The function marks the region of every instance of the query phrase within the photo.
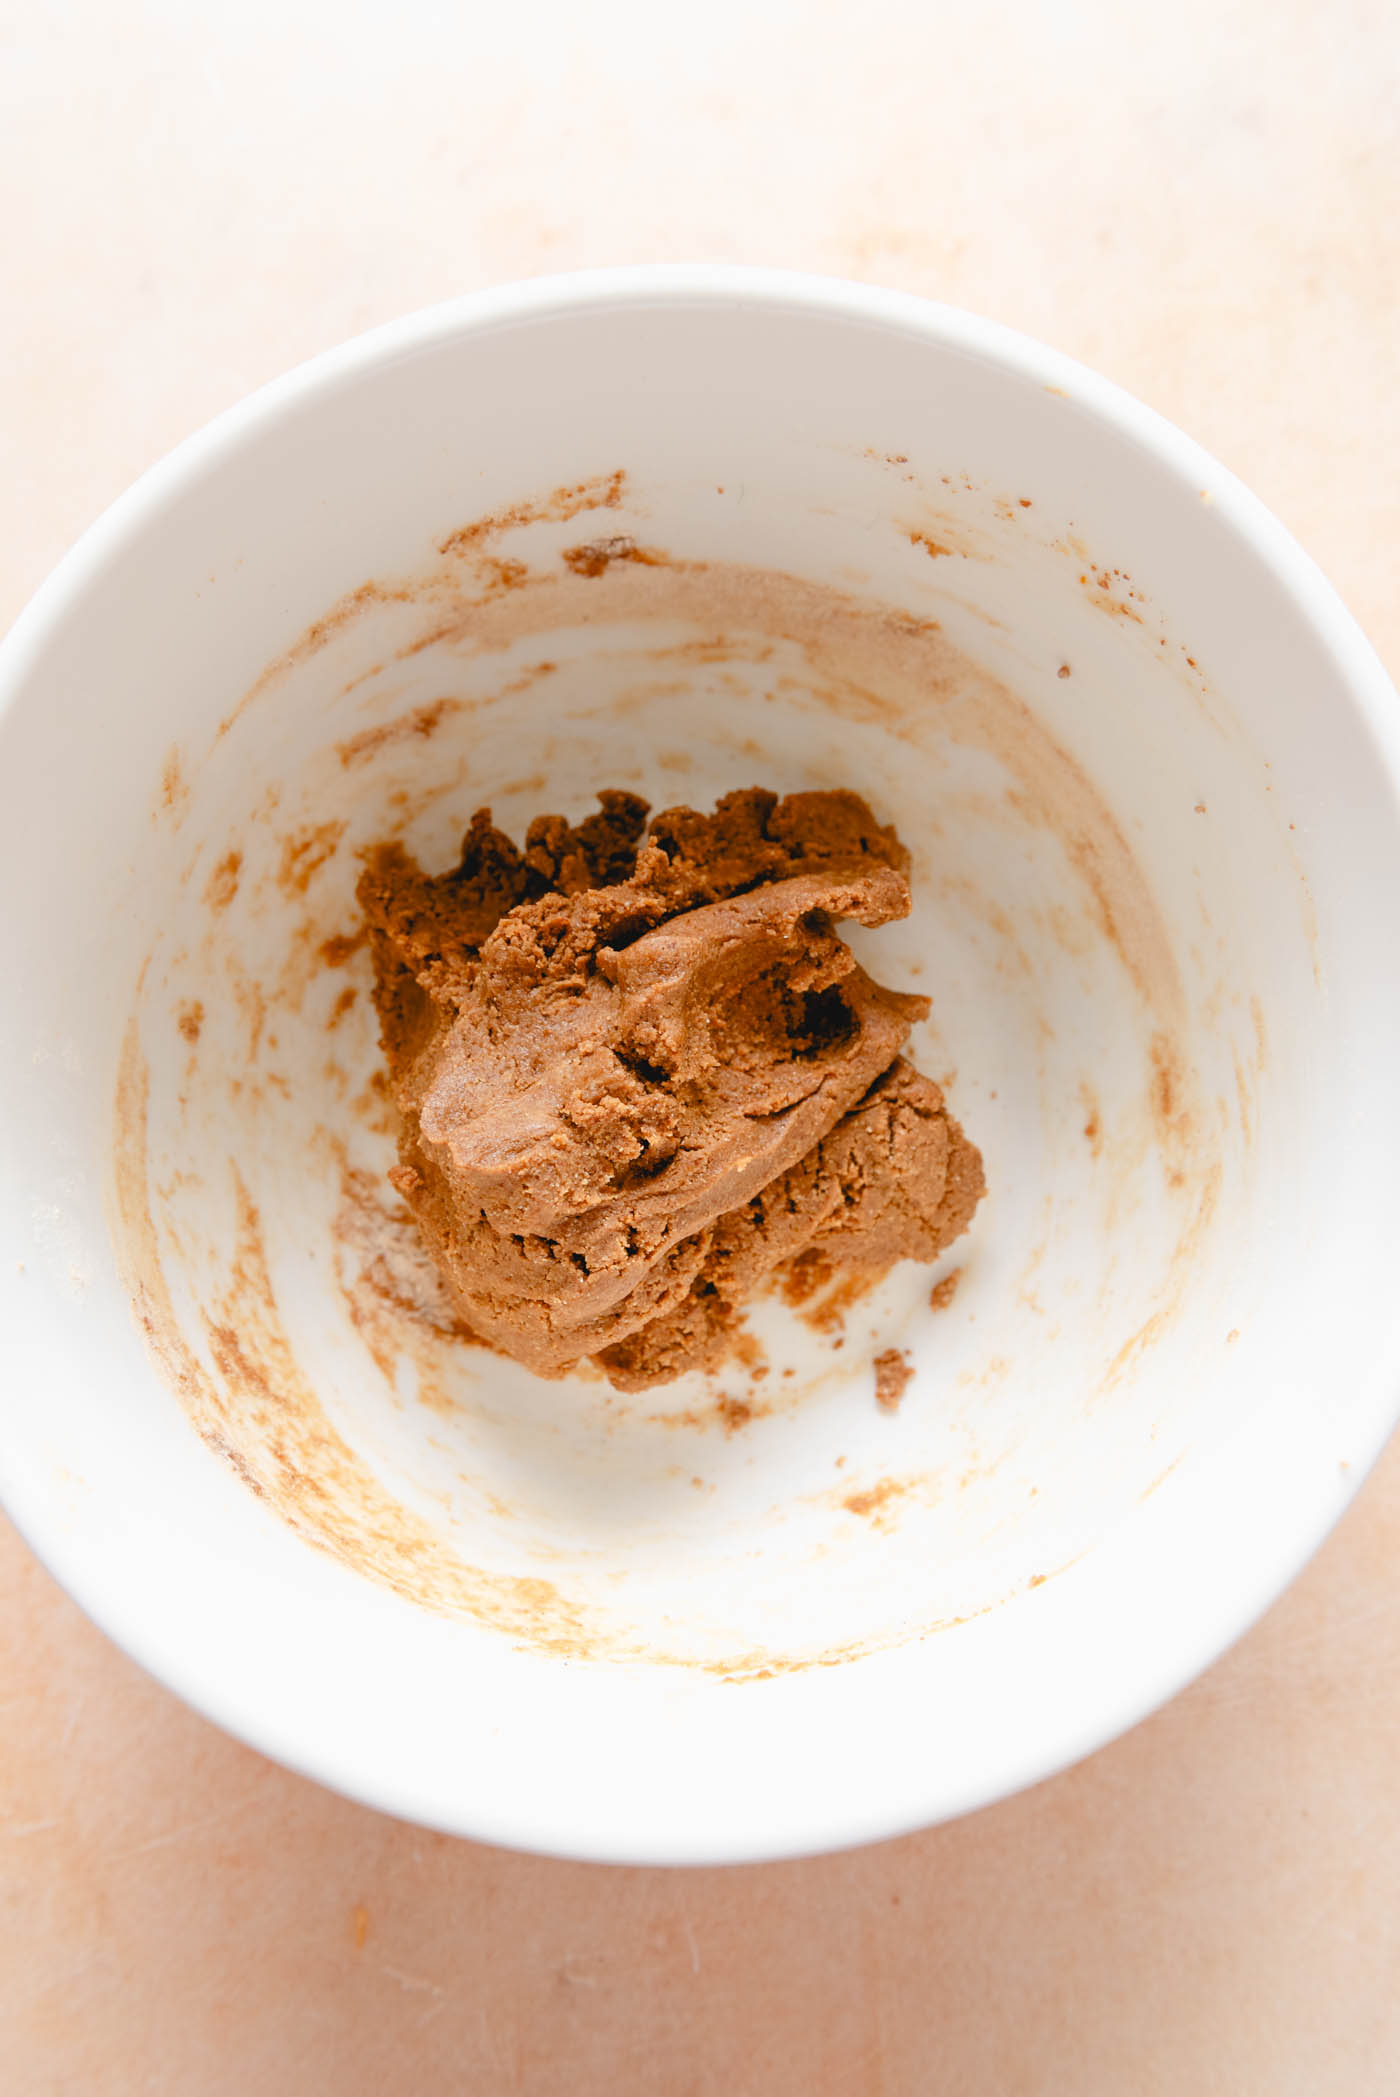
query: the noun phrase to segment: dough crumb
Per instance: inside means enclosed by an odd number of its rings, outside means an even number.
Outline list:
[[[947,1308],[953,1301],[958,1289],[962,1276],[962,1269],[958,1267],[934,1284],[930,1292],[929,1305],[931,1310],[937,1312]]]
[[[905,1391],[914,1373],[913,1366],[904,1353],[891,1347],[876,1356],[874,1361],[876,1402],[881,1408],[890,1412],[898,1410]]]

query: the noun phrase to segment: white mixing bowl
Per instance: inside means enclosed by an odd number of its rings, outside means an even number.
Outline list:
[[[1064,358],[967,316],[857,286],[719,269],[645,269],[514,286],[411,318],[319,360],[237,408],[156,469],[88,534],[18,623],[0,659],[3,1491],[35,1550],[109,1634],[194,1705],[271,1755],[378,1806],[463,1834],[592,1858],[723,1861],[856,1843],[957,1813],[1044,1776],[1137,1719],[1213,1658],[1280,1591],[1345,1505],[1392,1424],[1400,1394],[1400,707],[1375,658],[1324,580],[1262,507],[1182,435]],[[934,999],[913,1047],[985,1154],[989,1197],[937,1274],[907,1266],[824,1334],[775,1301],[758,1306],[748,1362],[632,1399],[591,1377],[544,1383],[454,1335],[382,1177],[393,1150],[352,897],[361,846],[396,833],[436,871],[481,803],[516,834],[540,810],[585,813],[598,786],[634,786],[661,806],[746,786],[856,786],[913,850],[914,918],[857,941],[881,978]],[[893,1345],[916,1367],[898,1412],[876,1407],[871,1362]]]

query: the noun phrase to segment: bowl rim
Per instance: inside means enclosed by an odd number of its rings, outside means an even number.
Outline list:
[[[0,717],[91,582],[190,486],[214,471],[253,435],[294,417],[303,402],[353,384],[369,371],[458,338],[589,310],[734,306],[857,323],[967,354],[1017,380],[1036,383],[1140,450],[1184,485],[1209,495],[1216,514],[1265,565],[1332,663],[1376,750],[1400,819],[1400,699],[1372,645],[1318,566],[1261,500],[1196,442],[1119,386],[1066,355],[1000,323],[911,294],[836,278],[768,268],[672,262],[579,271],[488,287],[415,311],[316,355],[228,408],[148,469],[86,529],[0,639]],[[1347,1419],[1347,1472],[1311,1479],[1304,1464],[1290,1467],[1287,1508],[1210,1623],[1198,1627],[1145,1687],[1106,1698],[1089,1721],[1066,1722],[1054,1743],[1028,1742],[978,1788],[916,1802],[907,1795],[837,1805],[824,1821],[725,1846],[649,1839],[631,1847],[616,1829],[585,1831],[568,1811],[502,1812],[486,1797],[451,1815],[383,1778],[333,1766],[304,1743],[281,1737],[265,1711],[246,1711],[207,1682],[195,1687],[105,1592],[100,1573],[66,1530],[44,1491],[0,1451],[0,1499],[36,1556],[115,1644],[204,1716],[264,1753],[379,1810],[473,1837],[548,1854],[636,1863],[754,1861],[826,1851],[899,1834],[975,1809],[1054,1774],[1123,1733],[1179,1691],[1248,1629],[1301,1570],[1355,1496],[1400,1417],[1400,1329],[1392,1356],[1378,1360]]]

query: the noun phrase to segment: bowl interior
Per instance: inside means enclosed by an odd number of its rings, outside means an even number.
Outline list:
[[[1346,663],[1243,498],[1153,450],[1093,397],[944,323],[858,324],[829,300],[547,300],[476,327],[444,323],[287,392],[167,472],[70,574],[58,615],[32,622],[5,722],[10,891],[36,900],[6,925],[15,1349],[27,1348],[5,1461],[18,1517],[114,1632],[224,1721],[314,1773],[442,1825],[595,1854],[749,1854],[855,1837],[967,1805],[1102,1737],[1218,1649],[1340,1506],[1382,1423],[1396,1232],[1382,1199],[1400,1019],[1370,959],[1396,927],[1394,784]],[[632,786],[659,807],[749,786],[856,786],[912,849],[914,916],[854,942],[880,979],[933,997],[913,1048],[985,1154],[990,1195],[938,1271],[905,1267],[828,1327],[772,1299],[755,1307],[746,1359],[639,1398],[582,1377],[546,1383],[459,1338],[383,1179],[393,1148],[352,895],[363,845],[399,835],[436,871],[479,805],[516,834],[542,809],[581,816],[599,786]],[[872,1357],[896,1345],[916,1370],[897,1414],[874,1405]]]

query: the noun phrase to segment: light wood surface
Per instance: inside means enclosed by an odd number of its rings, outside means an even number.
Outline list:
[[[1207,443],[1269,500],[1319,559],[1400,673],[1400,19],[1393,6],[1252,0],[1152,10],[1102,0],[757,4],[465,7],[75,0],[38,9],[0,0],[0,183],[5,255],[0,317],[0,624],[10,619],[70,541],[152,458],[268,376],[363,327],[471,286],[542,270],[633,259],[733,259],[821,269],[925,291],[1033,331],[1120,380]],[[10,1532],[0,1533],[0,2088],[7,2097],[438,2097],[519,2092],[562,2097],[1373,2097],[1400,2085],[1400,1454],[1394,1447],[1311,1569],[1245,1642],[1168,1710],[1061,1780],[962,1823],[878,1848],[798,1865],[676,1874],[528,1860],[424,1834],[338,1800],[232,1744],[150,1682],[88,1626]]]

